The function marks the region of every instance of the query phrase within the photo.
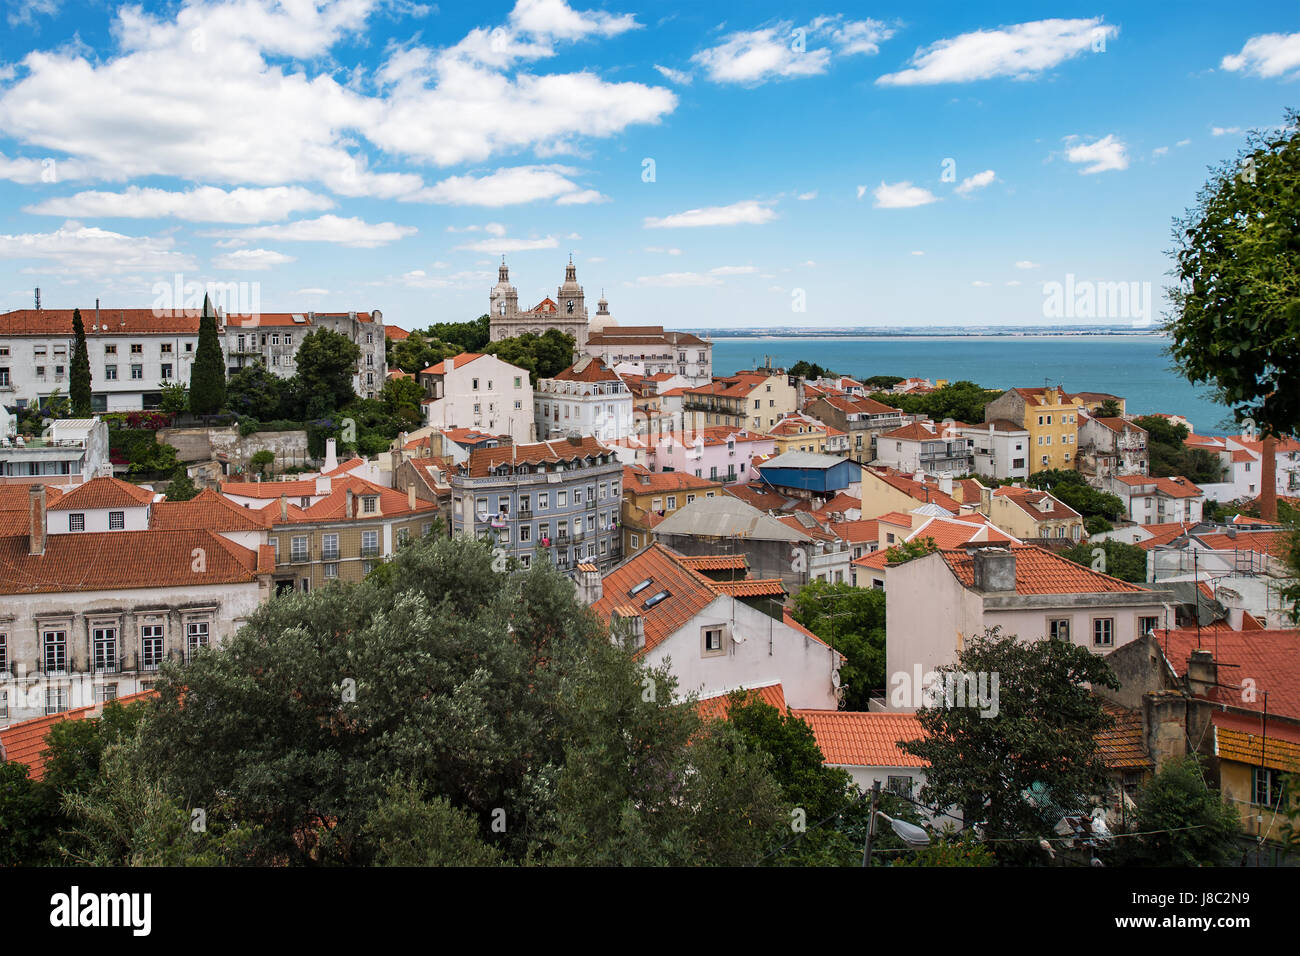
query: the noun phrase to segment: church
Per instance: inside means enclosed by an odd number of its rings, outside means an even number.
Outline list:
[[[503,257],[498,282],[490,291],[490,336],[493,341],[514,337],[529,332],[540,335],[553,328],[573,336],[577,353],[582,354],[586,348],[589,332],[598,331],[612,323],[607,302],[602,295],[594,317],[589,320],[583,289],[576,279],[576,268],[571,257],[566,267],[564,282],[558,288],[554,299],[547,297],[531,309],[519,310],[517,289],[510,284],[508,268]]]

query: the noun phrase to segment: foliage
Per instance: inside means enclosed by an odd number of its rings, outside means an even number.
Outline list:
[[[1131,583],[1147,583],[1147,552],[1136,545],[1108,539],[1100,542],[1081,543],[1061,552],[1062,556],[1085,567],[1094,568],[1097,556],[1093,552],[1100,548],[1103,552],[1103,561],[1094,569]]]
[[[871,388],[884,389],[889,389],[904,381],[905,377],[901,376],[887,375],[876,375],[863,380],[864,385]]]
[[[801,589],[792,599],[792,615],[796,620],[846,657],[839,670],[844,691],[843,708],[849,710],[867,710],[871,691],[885,686],[885,596],[884,591],[816,580]]]
[[[484,314],[476,319],[458,323],[434,323],[428,329],[427,336],[457,348],[459,352],[483,352],[490,339],[490,315]]]
[[[254,453],[249,460],[250,467],[256,472],[267,475],[275,460],[275,456],[273,452],[265,448]]]
[[[1119,686],[1104,659],[1073,643],[1047,639],[1021,642],[1015,635],[1003,635],[997,627],[968,639],[955,664],[937,669],[941,680],[966,674],[984,674],[996,703],[995,716],[973,706],[945,707],[943,698],[916,711],[926,737],[901,744],[902,749],[928,761],[927,781],[921,792],[921,802],[935,808],[960,807],[966,825],[981,824],[988,839],[1047,835],[1057,821],[1025,799],[1030,789],[1044,789],[1058,806],[1072,810],[1085,807],[1089,798],[1107,786],[1107,773],[1098,753],[1095,735],[1113,724],[1089,688]],[[993,692],[992,675],[998,675],[997,689]]]
[[[227,383],[227,407],[238,416],[262,420],[275,418],[282,415],[286,398],[285,381],[270,371],[260,362],[254,362],[241,368],[231,376]]]
[[[415,330],[404,340],[388,342],[386,356],[389,368],[398,368],[414,375],[448,357],[472,350],[435,338],[431,338]]]
[[[219,340],[216,318],[209,298],[205,295],[203,313],[200,319],[198,341],[190,374],[189,409],[196,415],[210,415],[221,411],[226,401],[226,376],[225,361]]]
[[[576,600],[571,583],[546,561],[506,578],[492,570],[492,552],[467,538],[425,537],[400,550],[384,573],[356,584],[279,597],[257,608],[239,634],[187,664],[164,663],[134,759],[179,807],[209,807],[208,824],[250,830],[241,859],[251,863],[366,863],[398,859],[399,852],[436,859],[439,849],[393,845],[394,822],[404,818],[439,841],[465,836],[446,816],[393,793],[395,779],[418,794],[420,803],[441,799],[473,820],[481,840],[508,861],[579,864],[753,864],[787,824],[766,755],[755,753],[731,727],[704,727],[693,706],[673,703],[674,681],[666,669],[648,669],[610,642],[604,627]]]
[[[967,380],[950,383],[932,392],[923,394],[896,394],[888,392],[875,392],[871,397],[879,402],[912,414],[922,414],[935,421],[950,419],[966,423],[976,423],[984,421],[984,407],[1002,393],[997,390],[989,390]]]
[[[374,863],[386,866],[437,866],[480,867],[501,865],[504,859],[499,851],[482,840],[475,817],[441,797],[426,798],[415,785],[394,783],[369,815],[362,831],[364,839],[375,846]]]
[[[1047,491],[1064,504],[1077,512],[1085,519],[1097,517],[1110,521],[1123,517],[1126,512],[1124,501],[1118,496],[1093,488],[1080,472],[1061,469],[1047,469],[1030,475],[1025,481],[1026,486]]]
[[[1096,412],[1097,417],[1110,418],[1117,418],[1121,417],[1121,407],[1119,402],[1115,399],[1106,399],[1100,405]]]
[[[540,378],[551,378],[572,364],[575,342],[572,336],[555,329],[549,329],[541,336],[530,333],[489,343],[482,348],[484,353],[496,355],[499,359],[529,372],[531,384],[535,386]]]
[[[31,780],[27,766],[13,761],[0,761],[0,867],[27,865],[39,865],[51,861],[47,845],[53,836],[55,824],[54,815],[39,783]]]
[[[1110,521],[1099,515],[1095,515],[1085,519],[1084,524],[1084,530],[1089,535],[1096,535],[1112,531],[1114,527]]]
[[[179,468],[167,487],[165,500],[174,502],[191,500],[201,492],[184,468]]]
[[[899,543],[890,547],[886,551],[886,559],[889,564],[901,564],[932,553],[938,550],[938,546],[932,537],[927,536]]]
[[[424,390],[414,379],[404,378],[392,378],[385,383],[379,394],[379,400],[383,405],[388,414],[411,424],[419,424],[422,418],[421,403],[424,397]]]
[[[161,395],[158,407],[159,411],[170,416],[176,415],[187,410],[189,405],[188,390],[182,383],[164,383],[161,387]]]
[[[155,440],[150,443],[139,445],[130,460],[130,474],[137,476],[174,473],[180,465],[176,448],[170,444],[160,443]]]
[[[1237,839],[1241,834],[1240,818],[1232,803],[1208,786],[1197,756],[1193,755],[1168,761],[1144,785],[1134,799],[1137,809],[1133,819],[1132,831],[1143,835],[1122,840],[1121,859],[1131,866],[1226,866],[1241,854]]]
[[[817,380],[835,375],[832,370],[825,368],[818,364],[800,360],[793,365],[788,371],[789,375],[803,378],[809,380]]]
[[[346,406],[356,398],[352,382],[361,354],[360,348],[345,335],[321,327],[304,336],[296,354],[297,372],[291,385],[297,400],[307,417],[315,417]]]
[[[74,349],[69,368],[71,410],[74,417],[87,418],[92,415],[92,393],[90,364],[83,320],[79,308],[73,311]]]
[[[1187,426],[1176,424],[1158,416],[1143,416],[1134,420],[1134,424],[1146,430],[1148,435],[1149,474],[1155,477],[1184,476],[1194,483],[1214,483],[1223,480],[1223,470],[1216,455],[1200,448],[1190,448],[1184,444],[1188,434]]]
[[[1198,195],[1196,206],[1174,224],[1177,286],[1169,291],[1175,309],[1165,327],[1171,336],[1170,353],[1189,382],[1214,384],[1221,401],[1232,408],[1236,420],[1254,419],[1260,432],[1287,435],[1300,431],[1300,366],[1294,361],[1300,339],[1300,228],[1300,112],[1288,110],[1282,127],[1249,133],[1247,147],[1235,160],[1220,163]]]
[[[946,835],[933,842],[928,846],[919,848],[912,854],[897,860],[892,865],[906,867],[989,867],[997,865],[997,860],[992,850],[988,845],[978,842],[968,830],[959,835]]]

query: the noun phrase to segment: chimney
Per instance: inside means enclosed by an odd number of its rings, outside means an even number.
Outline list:
[[[100,299],[96,297],[95,308],[95,326],[98,327],[100,318]]]
[[[331,489],[331,478],[327,476],[322,475],[315,478],[315,495],[320,496],[329,496]]]
[[[29,489],[29,554],[33,556],[43,555],[45,551],[45,545],[47,530],[46,489],[44,484],[32,484]]]
[[[411,511],[415,511],[416,507],[416,490],[414,482],[409,482],[407,488],[407,495],[408,509]]]
[[[1003,547],[990,548],[986,547],[973,550],[973,586],[978,590],[986,592],[1014,592],[1016,588],[1016,556],[1010,549]]]
[[[641,649],[645,644],[644,618],[636,609],[628,606],[622,606],[614,609],[611,621],[612,628],[616,635],[624,637],[630,649]]]
[[[589,606],[600,601],[603,596],[603,583],[597,566],[589,563],[583,563],[578,566],[578,574],[577,597],[584,604]]]
[[[1217,675],[1217,665],[1211,651],[1207,649],[1193,650],[1189,659],[1186,677],[1189,693],[1195,696],[1204,697],[1209,695],[1218,684]]]
[[[987,517],[991,517],[991,509],[992,489],[987,487],[981,487],[980,492],[980,503],[979,510]]]
[[[288,503],[286,494],[281,494],[280,499],[280,517],[282,523],[287,523],[288,519]]]
[[[1276,439],[1270,435],[1263,438],[1262,447],[1262,463],[1260,506],[1260,517],[1265,520],[1277,522],[1278,518],[1276,483]]]
[[[939,481],[939,490],[945,494],[951,496],[953,492],[953,480],[950,474],[944,474]]]
[[[455,367],[455,357],[453,356],[444,360],[444,371],[447,372],[452,371]]]
[[[335,438],[328,438],[326,441],[326,451],[325,460],[322,471],[330,471],[338,467],[337,452],[337,446]]]
[[[35,311],[40,312],[41,310],[41,305],[40,288],[35,286]]]
[[[348,488],[346,492],[345,499],[345,518],[351,518],[355,517],[354,496],[352,489]]]

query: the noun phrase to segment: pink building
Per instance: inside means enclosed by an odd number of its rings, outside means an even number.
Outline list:
[[[725,426],[712,426],[675,435],[662,436],[654,449],[650,463],[651,470],[660,472],[675,471],[722,482],[729,485],[747,483],[758,475],[753,471],[754,459],[775,454],[775,439],[770,436]]]

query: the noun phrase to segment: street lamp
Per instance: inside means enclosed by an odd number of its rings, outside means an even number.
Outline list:
[[[864,849],[862,867],[870,866],[870,854],[874,839],[876,818],[881,817],[888,821],[896,835],[910,846],[915,847],[930,845],[930,836],[924,828],[892,817],[877,808],[881,789],[880,779],[873,781],[870,819]]]

